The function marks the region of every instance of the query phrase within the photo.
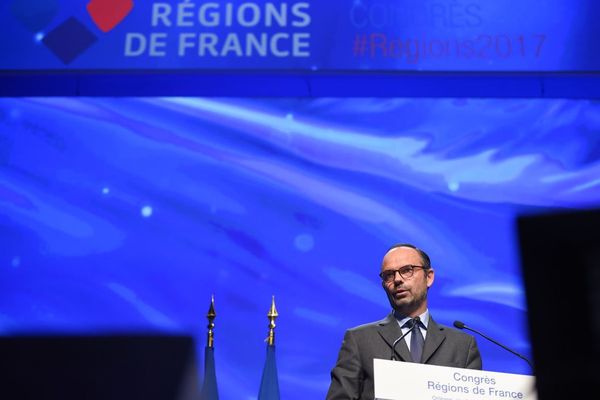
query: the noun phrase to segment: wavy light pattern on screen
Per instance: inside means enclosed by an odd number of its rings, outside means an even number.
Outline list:
[[[214,293],[218,316],[215,322],[217,372],[223,398],[252,398],[258,392],[271,295],[275,295],[280,316],[277,329],[277,353],[283,398],[323,398],[345,328],[383,318],[389,309],[377,275],[382,255],[391,243],[411,241],[430,252],[437,279],[430,294],[432,313],[439,322],[450,325],[455,318],[465,320],[522,353],[530,354],[514,224],[515,215],[555,207],[588,207],[600,203],[599,104],[588,101],[501,99],[375,99],[56,98],[0,99],[0,332],[51,331],[88,332],[130,330],[184,331],[194,333],[203,346],[208,302]],[[496,347],[480,341],[486,369],[529,374],[528,367]]]

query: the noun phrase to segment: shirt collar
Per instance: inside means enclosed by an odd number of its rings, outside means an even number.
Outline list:
[[[427,308],[423,313],[419,315],[420,320],[426,330],[428,328],[429,318],[429,312]],[[403,327],[406,322],[412,318],[410,317],[406,317],[399,314],[398,312],[394,311],[394,316],[395,318],[398,322],[401,327]]]

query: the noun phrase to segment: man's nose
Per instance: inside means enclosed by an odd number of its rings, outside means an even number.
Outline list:
[[[402,282],[404,279],[400,273],[401,272],[397,270],[395,271],[394,272],[394,282]]]

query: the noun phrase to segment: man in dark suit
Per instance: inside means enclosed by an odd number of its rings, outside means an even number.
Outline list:
[[[418,325],[396,345],[394,357],[401,361],[426,363],[427,364],[463,368],[482,369],[481,357],[474,337],[463,332],[437,324],[430,316],[427,304],[427,293],[434,281],[434,274],[429,257],[425,252],[410,244],[398,244],[391,247],[383,258],[380,276],[385,290],[393,310],[385,319],[350,329],[346,331],[337,362],[331,373],[331,382],[326,400],[374,400],[373,358],[390,359],[392,355],[392,346],[399,337],[410,330],[413,324]]]

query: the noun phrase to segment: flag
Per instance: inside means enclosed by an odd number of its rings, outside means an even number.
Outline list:
[[[214,355],[214,347],[205,346],[205,353],[204,377],[200,400],[219,400],[218,392],[216,374]]]
[[[267,352],[266,361],[264,366],[260,388],[258,398],[258,400],[280,400],[280,396],[278,378],[275,354],[275,345],[267,345]]]

